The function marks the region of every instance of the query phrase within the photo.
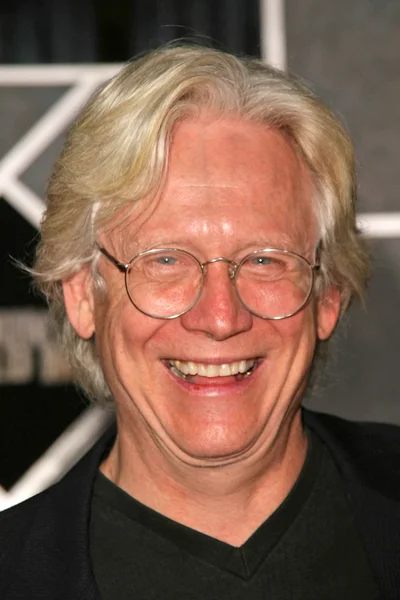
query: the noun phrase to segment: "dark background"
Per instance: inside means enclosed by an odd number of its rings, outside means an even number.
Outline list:
[[[286,32],[289,69],[303,76],[343,119],[353,136],[357,150],[361,212],[400,211],[398,154],[400,143],[400,3],[396,0],[286,0]],[[139,53],[176,38],[195,38],[236,53],[260,55],[259,3],[255,0],[173,0],[53,1],[3,0],[0,4],[0,62],[5,65],[71,63],[120,63]],[[37,231],[4,199],[0,199],[0,228],[1,282],[0,309],[0,485],[9,488],[34,461],[87,406],[68,380],[68,373],[61,368],[53,379],[43,375],[43,366],[53,352],[54,341],[46,323],[46,309],[42,300],[31,292],[29,279],[15,268],[9,256],[31,262]],[[355,307],[337,337],[334,363],[324,385],[307,403],[315,408],[352,418],[400,423],[399,388],[398,377],[400,349],[400,231],[398,238],[373,240],[375,264],[367,312]],[[9,87],[0,87],[0,155],[5,155],[13,146],[65,91],[66,87]],[[19,178],[41,196],[53,161],[62,143],[60,135]],[[39,328],[46,330],[45,338],[50,349],[46,358]],[[25,324],[36,321],[35,333]]]

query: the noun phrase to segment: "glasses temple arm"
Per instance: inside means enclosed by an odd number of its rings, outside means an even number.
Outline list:
[[[124,273],[127,271],[129,264],[124,264],[119,261],[113,256],[103,247],[97,244],[96,244],[99,251],[113,264],[122,272]]]

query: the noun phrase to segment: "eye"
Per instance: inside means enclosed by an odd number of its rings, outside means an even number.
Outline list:
[[[268,266],[268,271],[279,269],[280,270],[284,270],[286,267],[285,261],[281,257],[264,254],[260,255],[256,255],[250,258],[247,262],[249,266],[255,268],[259,267],[259,268],[263,267],[267,268]]]
[[[150,251],[139,257],[131,266],[129,273],[131,280],[135,279],[136,284],[140,278],[154,282],[156,281],[166,283],[178,283],[185,280],[190,281],[198,281],[199,277],[201,278],[201,270],[195,258],[191,255],[182,251],[170,249],[159,249],[154,252]]]
[[[276,262],[271,257],[263,256],[257,256],[252,259],[252,263],[256,265],[269,265],[274,262]]]
[[[178,262],[176,257],[170,256],[157,256],[156,259],[155,259],[158,264],[167,266],[170,265],[176,265],[177,263]]]
[[[280,255],[276,252],[273,254],[264,252],[248,257],[242,265],[240,272],[242,276],[259,280],[270,281],[275,281],[283,276],[286,270],[287,266],[284,260],[285,257]]]

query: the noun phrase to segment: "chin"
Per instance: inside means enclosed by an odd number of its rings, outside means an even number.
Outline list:
[[[229,430],[220,425],[213,425],[202,431],[197,430],[195,434],[176,432],[171,438],[173,445],[179,449],[180,458],[185,462],[192,464],[201,461],[205,461],[208,465],[213,463],[217,466],[234,462],[250,454],[252,449],[259,438],[258,434],[251,436],[241,431],[234,427],[230,427]]]

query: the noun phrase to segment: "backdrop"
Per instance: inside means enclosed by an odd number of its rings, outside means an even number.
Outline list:
[[[69,122],[96,85],[117,70],[119,62],[160,43],[183,36],[198,36],[223,49],[257,55],[265,53],[307,80],[341,117],[352,134],[357,150],[361,217],[366,212],[375,260],[367,311],[355,306],[336,336],[334,360],[322,387],[305,402],[316,409],[352,418],[400,423],[398,371],[400,343],[400,217],[398,151],[400,144],[400,5],[398,0],[295,0],[260,2],[253,0],[188,0],[88,2],[57,1],[26,2],[14,0],[9,6],[3,1],[0,10],[0,151],[0,249],[2,260],[0,312],[0,445],[0,485],[9,489],[79,415],[86,414],[86,404],[69,381],[69,374],[56,345],[44,302],[31,292],[29,279],[14,266],[12,258],[30,262],[36,239],[45,183]],[[38,65],[54,63],[50,69]],[[94,440],[97,426],[90,432]]]

